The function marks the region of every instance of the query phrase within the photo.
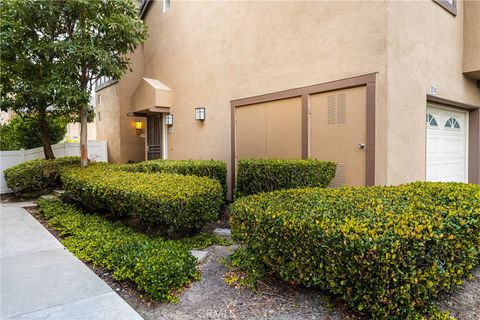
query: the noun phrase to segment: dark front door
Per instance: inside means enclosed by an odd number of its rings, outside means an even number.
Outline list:
[[[162,118],[159,114],[158,116],[153,116],[147,117],[147,160],[160,159],[162,158]]]

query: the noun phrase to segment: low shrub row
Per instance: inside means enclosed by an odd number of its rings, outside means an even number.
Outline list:
[[[27,161],[5,170],[4,174],[7,185],[14,193],[29,196],[35,196],[47,193],[60,185],[60,174],[61,168],[68,165],[80,163],[80,157],[62,157],[54,160],[39,159]]]
[[[150,160],[131,165],[122,166],[122,170],[136,172],[153,173],[151,172],[166,173],[174,173],[184,175],[191,175],[210,178],[216,180],[221,184],[224,194],[227,192],[227,184],[226,180],[227,172],[226,162],[215,160]]]
[[[347,187],[335,189],[314,188],[287,190],[250,196],[237,200],[231,207],[231,221],[233,238],[247,245],[259,260],[283,280],[307,286],[317,286],[344,300],[348,305],[360,313],[374,319],[412,319],[422,317],[432,309],[439,294],[460,285],[471,269],[480,261],[480,186],[455,183],[436,183],[418,182],[395,187]]]
[[[325,187],[329,185],[331,181],[335,176],[336,166],[334,162],[309,159],[305,160],[258,159],[243,159],[238,162],[238,167],[236,181],[236,188],[235,193],[236,197],[240,197],[263,192],[269,192],[282,189],[302,188],[311,187]]]
[[[114,279],[131,281],[136,284],[138,288],[157,300],[176,301],[174,292],[194,279],[198,279],[199,275],[196,269],[196,259],[188,252],[189,248],[181,242],[154,239],[136,232],[120,223],[113,223],[99,216],[87,214],[72,206],[54,198],[52,199],[39,199],[38,204],[42,215],[47,219],[49,226],[58,231],[66,248],[82,260],[111,271]]]
[[[93,164],[85,168],[70,168],[62,173],[62,180],[65,191],[65,196],[95,211],[101,212],[119,217],[128,216],[134,217],[147,224],[158,225],[168,227],[170,231],[184,231],[200,229],[205,223],[216,220],[224,198],[222,189],[219,182],[205,177],[189,176],[161,173],[135,173],[116,170],[114,166],[106,164]]]

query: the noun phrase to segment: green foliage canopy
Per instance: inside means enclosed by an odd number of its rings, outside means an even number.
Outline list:
[[[39,128],[38,120],[34,118],[22,118],[21,116],[15,115],[8,123],[0,125],[0,151],[10,150],[29,149],[43,146],[42,145],[42,141],[41,134],[38,128]],[[55,144],[59,142],[65,137],[67,122],[63,117],[55,117],[49,114],[47,117],[48,130],[51,143]]]

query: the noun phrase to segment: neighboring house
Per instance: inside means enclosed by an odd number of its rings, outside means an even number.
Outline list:
[[[338,169],[335,184],[363,185],[396,184],[417,180],[479,182],[480,120],[480,1],[431,0],[417,1],[377,1],[203,2],[164,1],[143,1],[140,8],[141,17],[149,29],[149,39],[131,56],[132,70],[119,81],[107,80],[97,87],[97,139],[108,141],[110,161],[123,163],[155,158],[174,159],[220,159],[228,162],[230,178],[234,179],[233,168],[236,160],[243,158],[274,157],[279,158],[317,158],[337,161]],[[135,129],[137,121],[143,123],[143,129]],[[173,114],[173,125],[165,125],[170,119]],[[202,111],[206,120],[197,119]]]
[[[79,142],[80,140],[80,131],[81,125],[78,121],[74,123],[68,123],[67,126],[67,131],[65,137],[65,141],[68,142]],[[96,141],[96,126],[95,122],[92,122],[87,124],[87,140],[90,141]]]

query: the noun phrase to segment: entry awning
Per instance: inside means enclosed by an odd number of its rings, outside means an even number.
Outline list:
[[[143,117],[163,113],[169,113],[171,105],[171,89],[156,79],[147,78],[143,78],[135,90],[131,99],[131,103],[133,111],[127,113],[128,116]]]

